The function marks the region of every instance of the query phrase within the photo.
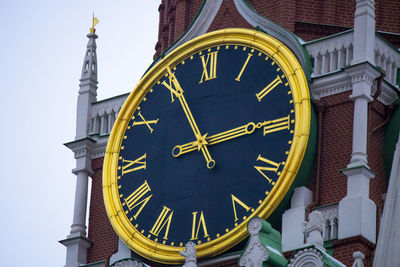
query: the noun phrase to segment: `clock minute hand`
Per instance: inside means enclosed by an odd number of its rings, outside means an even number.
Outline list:
[[[262,127],[262,123],[255,124],[253,121],[244,125],[207,137],[206,138],[207,145],[212,145],[229,140],[235,138],[245,135],[251,134],[258,128]],[[173,157],[177,157],[183,154],[196,150],[197,146],[196,141],[190,142],[182,145],[178,145],[173,148],[172,153]]]
[[[245,135],[251,134],[257,129],[264,127],[264,136],[265,134],[265,130],[271,129],[271,124],[276,126],[282,124],[286,124],[280,119],[276,119],[278,120],[273,120],[265,121],[257,123],[251,122],[233,129],[228,130],[205,138],[205,142],[209,145],[213,145],[239,137]],[[182,145],[178,145],[173,148],[172,153],[173,156],[176,157],[196,150],[198,146],[198,141],[193,141]]]
[[[172,88],[172,86],[167,84],[165,81],[162,84],[166,87],[178,98],[181,105],[191,127],[195,135],[196,140],[193,144],[197,149],[202,151],[204,157],[207,163],[207,167],[210,169],[215,166],[215,162],[212,158],[208,150],[206,138],[207,134],[203,135],[202,136],[200,132],[191,112],[183,93],[184,92],[174,74],[171,70],[169,66],[167,68],[168,74],[173,84],[176,89]]]

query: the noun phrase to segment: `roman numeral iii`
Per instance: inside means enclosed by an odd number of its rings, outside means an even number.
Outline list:
[[[167,207],[163,205],[163,209],[160,214],[152,228],[149,232],[154,235],[157,236],[159,235],[162,230],[166,227],[165,230],[163,239],[167,240],[171,222],[172,220],[173,215],[173,211]]]
[[[263,129],[263,135],[269,134],[277,131],[284,130],[290,130],[290,115],[284,117],[269,121],[268,124],[265,125]]]
[[[194,240],[198,239],[199,229],[200,231],[200,226],[202,226],[203,234],[204,232],[204,237],[208,237],[209,236],[208,234],[206,225],[203,212],[202,210],[201,213],[199,217],[198,223],[196,225],[198,211],[191,213],[193,214],[192,231],[191,239],[189,240]]]
[[[202,75],[200,80],[199,83],[203,83],[203,77],[205,82],[206,81],[216,78],[217,62],[217,55],[218,51],[214,52],[212,52],[207,54],[207,58],[205,60],[205,55],[202,55],[201,58],[203,69]]]
[[[146,169],[146,152],[145,154],[135,160],[130,160],[122,159],[122,164],[127,163],[123,166],[122,167],[122,176],[128,173],[136,171],[142,169]]]
[[[144,207],[148,202],[152,196],[152,194],[145,197],[146,194],[151,191],[151,190],[146,180],[142,185],[138,187],[135,191],[126,198],[124,199],[127,206],[130,211],[140,205],[140,207],[137,211],[133,217],[136,220],[140,213]]]

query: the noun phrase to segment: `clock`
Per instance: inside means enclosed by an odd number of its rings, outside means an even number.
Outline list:
[[[295,178],[303,159],[309,138],[311,114],[310,99],[306,78],[298,61],[286,46],[275,39],[261,32],[247,29],[225,29],[206,34],[186,43],[170,53],[148,71],[126,100],[118,115],[108,141],[104,160],[103,179],[103,194],[107,213],[114,230],[130,249],[150,260],[162,263],[176,264],[185,260],[179,253],[189,241],[195,242],[198,258],[215,256],[232,247],[247,236],[246,225],[253,216],[268,218],[282,200]]]

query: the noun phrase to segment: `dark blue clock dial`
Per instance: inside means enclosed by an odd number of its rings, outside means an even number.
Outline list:
[[[191,240],[197,244],[208,242],[228,233],[253,214],[268,195],[277,182],[285,165],[292,144],[295,117],[293,99],[286,75],[281,68],[269,55],[247,46],[231,44],[212,47],[199,51],[165,69],[164,75],[151,87],[132,116],[121,145],[118,164],[118,185],[121,203],[127,217],[135,228],[144,236],[158,243],[173,246],[182,246]]]

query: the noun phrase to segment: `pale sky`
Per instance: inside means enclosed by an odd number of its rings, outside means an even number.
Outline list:
[[[70,172],[76,166],[72,152],[62,144],[74,140],[77,96],[80,75],[88,39],[86,35],[89,31],[93,11],[100,21],[96,27],[98,36],[97,43],[98,77],[98,100],[107,98],[131,91],[147,68],[151,64],[158,33],[158,10],[159,0],[142,1],[122,0],[111,1],[99,0],[38,1],[18,0],[8,1],[0,0],[0,104],[3,111],[1,118],[0,145],[2,152],[0,156],[0,225],[1,229],[0,244],[1,266],[13,267],[22,266],[42,267],[65,266],[66,248],[58,242],[68,236],[72,221],[76,176]]]

